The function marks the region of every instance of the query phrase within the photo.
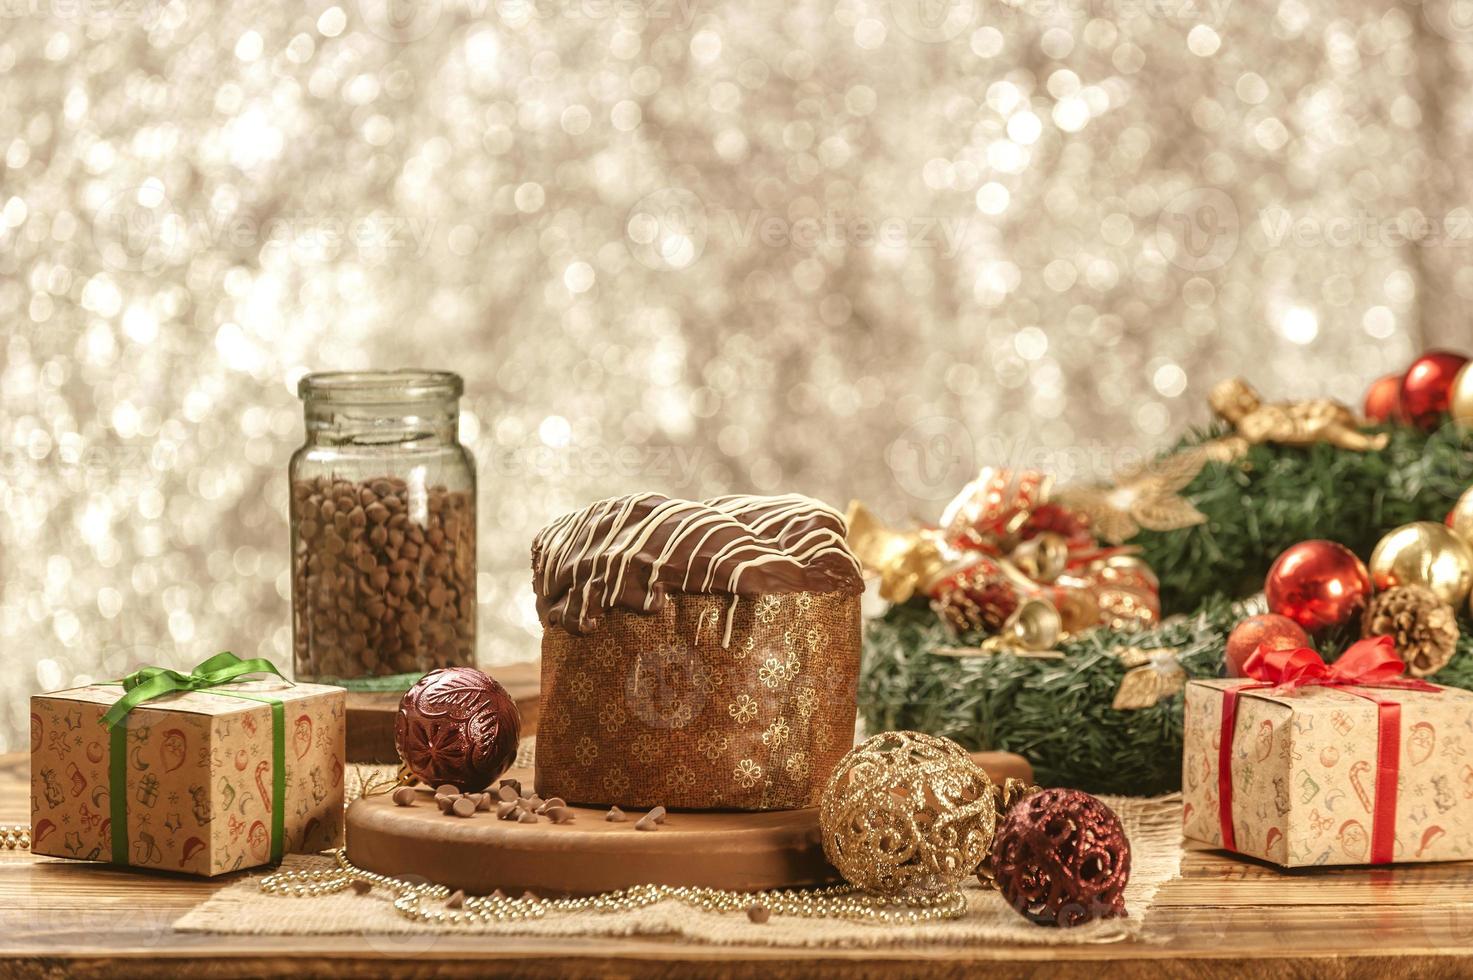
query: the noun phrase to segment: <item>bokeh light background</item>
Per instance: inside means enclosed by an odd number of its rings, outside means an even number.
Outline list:
[[[285,465],[302,436],[295,381],[310,368],[451,367],[466,376],[461,433],[480,461],[480,656],[484,666],[536,656],[538,631],[528,581],[528,542],[548,518],[599,497],[648,487],[682,495],[799,490],[840,505],[859,496],[891,519],[930,517],[978,463],[1046,466],[1067,479],[1095,478],[1206,418],[1205,390],[1223,375],[1245,374],[1270,396],[1331,394],[1349,401],[1427,344],[1466,341],[1472,240],[1473,4],[1459,0],[1027,0],[409,0],[267,5],[183,0],[0,0],[0,645],[0,751],[24,745],[28,694],[118,674],[144,660],[183,667],[223,648],[289,662]]]

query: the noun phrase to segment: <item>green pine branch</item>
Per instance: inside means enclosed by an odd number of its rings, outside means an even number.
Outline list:
[[[1239,597],[1261,589],[1266,571],[1280,552],[1299,541],[1322,537],[1341,542],[1365,559],[1381,536],[1396,526],[1418,520],[1440,521],[1473,479],[1473,438],[1449,425],[1430,435],[1405,427],[1388,427],[1389,443],[1382,451],[1358,453],[1319,444],[1307,449],[1269,445],[1252,446],[1244,458],[1228,463],[1209,463],[1182,493],[1208,518],[1205,524],[1169,532],[1143,531],[1132,541],[1160,578],[1164,612],[1190,612],[1215,593]],[[1191,445],[1221,433],[1211,430],[1195,434],[1183,444]]]
[[[1270,563],[1287,546],[1313,537],[1341,541],[1365,559],[1384,532],[1413,520],[1439,520],[1473,480],[1473,439],[1448,427],[1429,436],[1407,428],[1390,428],[1387,448],[1375,453],[1354,453],[1320,445],[1305,449],[1256,445],[1241,461],[1209,464],[1183,492],[1207,518],[1205,525],[1169,532],[1143,532],[1134,541],[1160,578],[1164,611],[1179,614],[1160,628],[1141,632],[1091,631],[1061,645],[1063,661],[996,656],[961,659],[934,655],[933,648],[981,640],[952,636],[930,610],[917,602],[897,607],[869,626],[860,694],[862,715],[869,730],[913,729],[951,737],[969,748],[1016,751],[1031,760],[1039,782],[1105,793],[1152,794],[1179,789],[1182,740],[1182,699],[1179,694],[1144,710],[1118,711],[1110,707],[1125,669],[1109,652],[1124,646],[1177,647],[1188,678],[1221,676],[1227,634],[1240,617],[1231,601],[1259,591]],[[1465,629],[1454,659],[1432,681],[1473,690],[1473,636]],[[1356,637],[1353,624],[1317,640],[1322,653],[1331,659]],[[1187,445],[1221,434],[1206,430],[1190,437]]]

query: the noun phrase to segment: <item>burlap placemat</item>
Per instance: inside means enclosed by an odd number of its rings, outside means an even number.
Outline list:
[[[635,911],[604,913],[556,913],[543,919],[469,926],[435,926],[409,921],[392,908],[392,894],[381,888],[360,896],[349,891],[311,898],[276,897],[259,890],[260,873],[236,881],[174,923],[180,931],[264,935],[387,935],[457,933],[498,936],[675,936],[699,943],[803,947],[1005,943],[1041,945],[1107,943],[1138,936],[1158,888],[1177,874],[1182,854],[1180,796],[1174,795],[1151,799],[1102,797],[1120,817],[1132,846],[1132,875],[1125,894],[1129,917],[1063,930],[1034,926],[1008,907],[1000,896],[973,883],[966,887],[967,913],[958,919],[900,927],[845,920],[774,916],[767,924],[753,924],[741,913],[709,913],[670,899]],[[324,855],[291,855],[281,867],[288,870],[336,867],[332,858]]]

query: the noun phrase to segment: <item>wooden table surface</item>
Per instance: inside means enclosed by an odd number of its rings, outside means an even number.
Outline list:
[[[722,976],[771,978],[817,974],[837,976],[973,977],[980,966],[988,976],[1097,977],[1102,971],[1121,976],[1223,977],[1248,975],[1256,977],[1439,977],[1473,973],[1473,863],[1284,873],[1206,852],[1188,852],[1180,878],[1163,888],[1149,917],[1146,940],[1084,947],[985,946],[853,951],[714,947],[654,939],[489,940],[475,937],[253,937],[186,934],[173,931],[171,922],[232,879],[175,878],[0,850],[0,976],[62,975],[202,977],[288,976]],[[0,824],[28,820],[28,756],[0,755]]]

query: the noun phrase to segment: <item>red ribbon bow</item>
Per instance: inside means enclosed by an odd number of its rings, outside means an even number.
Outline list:
[[[1272,688],[1271,694],[1288,693],[1310,686],[1392,688],[1436,693],[1441,689],[1425,681],[1405,677],[1405,663],[1397,656],[1391,636],[1365,638],[1351,645],[1334,664],[1327,665],[1318,653],[1310,648],[1274,649],[1261,644],[1242,667],[1247,677],[1262,683],[1225,690],[1219,745],[1219,812],[1223,846],[1231,851],[1236,849],[1233,815],[1232,754],[1239,693]],[[1400,746],[1400,704],[1366,693],[1347,691],[1374,703],[1379,711],[1376,777],[1372,808],[1372,838],[1369,858],[1371,864],[1391,863],[1394,858],[1396,801]]]
[[[1261,644],[1245,663],[1243,668],[1246,676],[1270,684],[1283,691],[1290,691],[1309,686],[1347,686],[1388,687],[1433,692],[1438,688],[1424,681],[1405,678],[1405,664],[1396,653],[1393,639],[1389,635],[1363,639],[1351,645],[1339,659],[1328,666],[1317,652],[1309,648],[1277,649]]]

